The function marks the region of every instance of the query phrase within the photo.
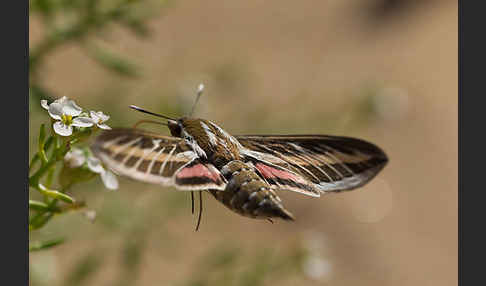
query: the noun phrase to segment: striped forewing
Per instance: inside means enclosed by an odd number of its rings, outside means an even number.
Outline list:
[[[243,136],[235,136],[245,149],[243,153],[247,161],[251,161],[267,180],[271,184],[281,189],[286,189],[317,197],[323,192],[334,192],[354,189],[363,185],[373,178],[386,164],[388,160],[384,152],[376,146],[363,140],[346,137],[319,135],[292,135],[270,136],[247,135]]]
[[[201,162],[196,154],[184,140],[174,137],[161,135],[138,129],[122,128],[107,130],[97,137],[91,148],[95,156],[101,160],[103,164],[119,175],[141,181],[175,187],[180,190],[194,191],[192,190],[214,189],[223,190],[225,186],[224,178],[215,167],[210,164]]]

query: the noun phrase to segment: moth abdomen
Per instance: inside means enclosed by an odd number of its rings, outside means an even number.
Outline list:
[[[224,191],[210,190],[214,197],[230,209],[242,215],[254,218],[269,219],[267,218],[279,217],[286,220],[293,220],[292,214],[286,210],[281,203],[280,199],[268,183],[259,176],[252,167],[240,161],[232,161],[222,168],[222,174],[228,182]]]

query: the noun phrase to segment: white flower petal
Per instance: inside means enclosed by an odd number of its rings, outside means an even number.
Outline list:
[[[104,122],[108,120],[109,120],[110,116],[105,114],[104,113],[100,111],[99,113],[98,111],[98,116],[99,116],[102,122]]]
[[[98,112],[92,111],[90,111],[90,117],[91,117],[93,121],[97,123],[101,118],[98,116]]]
[[[84,155],[84,151],[81,149],[76,147],[72,147],[70,151],[68,152],[71,153],[76,156],[81,156],[85,157]]]
[[[88,210],[83,213],[86,218],[91,222],[94,222],[95,219],[97,214],[95,210]]]
[[[105,172],[101,173],[101,177],[104,184],[106,188],[111,189],[109,190],[114,190],[118,189],[118,181],[115,175],[111,172],[107,170]]]
[[[97,124],[98,127],[102,129],[109,130],[113,129],[109,126],[105,124]]]
[[[62,115],[63,115],[62,108],[64,107],[60,104],[55,102],[50,105],[49,104],[48,111],[49,114],[53,119],[60,120]]]
[[[97,122],[101,123],[106,121],[111,117],[105,114],[101,111],[96,112],[94,111],[90,111],[90,115],[92,119],[96,122]]]
[[[72,124],[73,126],[82,127],[90,127],[94,124],[92,119],[87,117],[78,117],[73,119]]]
[[[66,115],[77,116],[82,113],[82,108],[81,108],[78,106],[76,104],[73,100],[70,100],[68,99],[63,106],[62,110]]]
[[[79,167],[85,163],[86,158],[83,151],[81,149],[77,148],[73,148],[68,152],[67,152],[64,158],[65,163],[71,168],[75,168]]]
[[[304,274],[310,278],[316,280],[322,280],[329,279],[332,272],[332,264],[327,260],[319,256],[313,255],[304,260],[303,266]]]
[[[48,100],[41,100],[41,105],[44,109],[48,110],[49,108],[47,101]]]
[[[103,174],[105,171],[99,159],[91,156],[91,157],[88,158],[87,163],[88,167],[92,172],[96,173]]]
[[[69,99],[65,96],[62,97],[54,101],[56,103],[58,103],[62,105],[66,105],[65,104]]]
[[[69,136],[71,135],[73,130],[72,126],[70,126],[66,125],[59,121],[57,121],[53,124],[53,128],[56,133],[62,136]]]
[[[198,88],[197,93],[202,93],[204,89],[204,84],[200,83],[202,84],[199,84]]]

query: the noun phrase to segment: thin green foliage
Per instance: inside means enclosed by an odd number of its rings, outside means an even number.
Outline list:
[[[29,251],[35,251],[44,250],[55,246],[60,244],[64,242],[64,238],[56,238],[58,239],[54,239],[41,242],[36,242],[29,245]]]
[[[157,6],[162,8],[166,1],[156,0],[30,0],[29,5],[29,16],[39,21],[43,29],[43,37],[30,47],[29,54],[29,93],[31,105],[43,100],[53,101],[57,98],[44,84],[42,76],[45,64],[49,61],[50,56],[56,53],[59,48],[68,44],[77,46],[86,51],[86,55],[110,72],[127,77],[136,77],[139,73],[138,67],[124,57],[96,44],[99,39],[106,39],[103,35],[109,32],[115,24],[130,31],[133,35],[142,39],[150,35],[150,30],[146,23],[161,9],[153,9]],[[86,162],[90,154],[86,147],[82,144],[97,131],[96,125],[92,128],[74,127],[74,133],[68,136],[59,136],[52,127],[56,120],[52,118],[50,124],[42,124],[39,129],[37,149],[29,164],[29,187],[40,194],[41,200],[29,200],[29,230],[33,231],[41,228],[57,215],[84,207],[85,203],[74,198],[69,192],[73,185],[89,180],[99,175],[88,167]],[[65,160],[67,154],[72,151],[73,146],[80,146],[86,151],[84,164],[72,169]],[[66,124],[71,119],[67,117],[60,120]]]
[[[100,126],[108,128],[106,124],[100,125],[100,119],[91,113],[85,112],[71,100],[64,97],[49,104],[45,101],[40,104],[47,110],[51,119],[48,129],[45,124],[41,124],[38,137],[37,151],[31,160],[29,167],[29,186],[31,191],[37,191],[43,201],[29,199],[29,232],[43,227],[56,215],[60,215],[72,210],[76,210],[84,207],[85,203],[76,199],[68,193],[73,185],[89,180],[99,175],[103,178],[109,171],[104,169],[98,159],[93,157],[84,143],[92,135],[96,134]],[[38,250],[48,247],[31,247],[31,249]],[[98,112],[103,116],[105,122],[109,117]],[[57,245],[62,242],[58,242],[49,246]]]
[[[73,44],[85,50],[87,55],[109,71],[123,76],[134,77],[138,76],[138,68],[129,60],[106,49],[95,45],[96,40],[108,32],[115,24],[128,30],[135,36],[142,39],[150,36],[150,30],[147,25],[147,21],[156,15],[157,7],[163,7],[167,1],[155,0],[37,0],[31,0],[29,8],[30,15],[40,21],[44,29],[44,37],[31,47],[29,53],[29,78],[30,94],[34,100],[47,99],[54,101],[55,97],[49,89],[44,85],[41,77],[43,68],[50,55],[54,54],[59,48],[68,44]]]

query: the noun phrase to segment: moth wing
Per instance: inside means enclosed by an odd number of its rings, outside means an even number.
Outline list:
[[[218,171],[213,165],[201,163],[197,155],[188,144],[180,138],[165,136],[139,129],[119,128],[110,130],[106,130],[98,136],[90,147],[95,156],[101,160],[105,166],[112,170],[115,174],[140,181],[168,186],[175,186],[178,190],[191,191],[211,188],[224,191],[225,183]],[[194,179],[198,176],[197,170],[203,179]]]
[[[318,193],[351,190],[362,186],[372,179],[388,162],[387,156],[380,148],[373,144],[356,138],[320,135],[284,135],[270,136],[244,135],[246,136],[235,136],[244,147],[242,154],[251,161],[264,177],[269,177],[267,181],[278,188],[291,190],[314,196]]]

